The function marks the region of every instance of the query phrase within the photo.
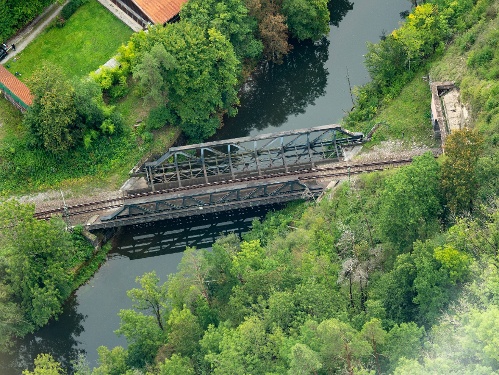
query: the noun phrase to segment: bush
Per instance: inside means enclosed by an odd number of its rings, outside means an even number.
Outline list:
[[[150,111],[150,113],[146,121],[146,129],[150,131],[162,128],[165,125],[169,122],[171,122],[171,113],[168,108],[164,106],[160,106]]]
[[[89,0],[71,0],[62,8],[60,16],[63,18],[61,19],[67,20],[75,13],[77,9],[88,1]]]
[[[494,52],[492,48],[488,46],[484,48],[483,49],[471,52],[468,59],[467,64],[469,67],[478,68],[476,67],[481,67],[485,65],[491,61],[494,57]]]
[[[55,21],[55,25],[57,28],[61,28],[65,26],[66,20],[60,16],[57,16],[57,17]]]

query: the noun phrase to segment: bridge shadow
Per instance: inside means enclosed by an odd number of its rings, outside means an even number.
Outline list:
[[[187,246],[199,249],[208,249],[222,235],[233,233],[239,234],[250,231],[253,219],[263,219],[268,212],[284,208],[284,204],[274,204],[276,205],[261,206],[193,217],[189,218],[169,220],[131,226],[123,228],[113,240],[113,249],[111,253],[125,256],[132,260],[164,255],[174,253],[183,252]]]

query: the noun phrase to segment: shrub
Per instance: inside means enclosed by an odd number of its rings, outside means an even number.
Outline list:
[[[65,26],[66,21],[63,17],[59,16],[58,15],[55,21],[55,25],[57,28],[61,28]]]
[[[88,1],[89,0],[71,0],[62,8],[60,16],[65,20],[67,20],[75,13],[78,8]]]
[[[171,122],[171,113],[168,108],[164,106],[160,106],[152,110],[151,111],[146,121],[146,130],[154,130],[162,128],[166,123]]]
[[[467,64],[470,68],[471,67],[475,68],[484,66],[492,60],[494,56],[494,52],[492,48],[488,46],[484,48],[483,49],[471,52],[468,59]]]

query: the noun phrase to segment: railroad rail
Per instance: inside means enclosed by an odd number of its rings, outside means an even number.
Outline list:
[[[307,181],[325,178],[343,178],[360,173],[378,171],[412,163],[412,158],[397,159],[359,163],[352,163],[314,168],[305,169],[297,171],[276,173],[263,176],[251,176],[244,178],[233,179],[209,183],[183,187],[179,187],[128,195],[118,198],[98,201],[57,208],[49,210],[39,211],[35,213],[35,217],[42,220],[47,220],[54,216],[73,217],[81,215],[86,215],[120,208],[140,198],[149,198],[152,200],[161,195],[168,195],[196,190],[220,187],[222,189],[226,186],[236,186],[239,184],[258,181],[263,182],[266,180],[271,184],[272,180],[286,178],[290,180]]]

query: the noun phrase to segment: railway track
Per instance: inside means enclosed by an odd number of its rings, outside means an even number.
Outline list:
[[[228,180],[206,184],[191,185],[183,187],[173,188],[158,191],[127,195],[123,197],[80,204],[42,211],[37,212],[33,215],[40,220],[47,220],[54,216],[60,215],[67,217],[72,217],[80,215],[84,215],[121,207],[128,202],[134,199],[146,197],[180,192],[195,189],[213,187],[248,182],[274,179],[279,178],[288,177],[304,181],[325,178],[343,177],[368,172],[379,171],[393,167],[403,166],[412,162],[412,158],[399,159],[342,165],[301,170],[292,172],[272,174],[268,175]]]

